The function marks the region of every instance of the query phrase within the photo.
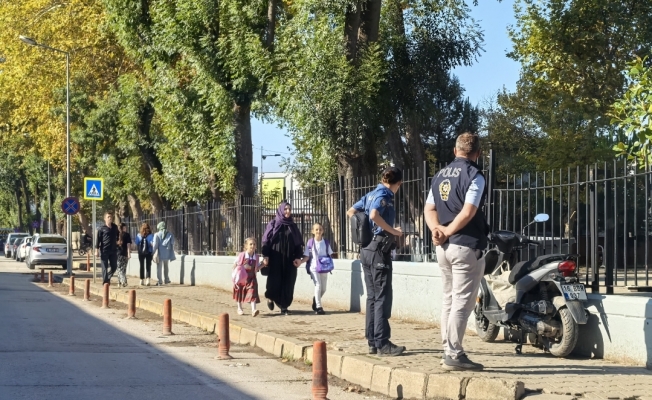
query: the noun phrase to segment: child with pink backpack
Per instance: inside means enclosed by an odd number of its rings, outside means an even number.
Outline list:
[[[233,287],[233,299],[238,303],[238,314],[243,315],[242,303],[250,303],[253,317],[259,316],[259,312],[256,308],[256,304],[260,302],[257,279],[256,275],[258,271],[266,266],[259,263],[260,255],[255,253],[256,249],[256,243],[254,238],[246,238],[243,251],[238,255],[235,261],[232,274]]]

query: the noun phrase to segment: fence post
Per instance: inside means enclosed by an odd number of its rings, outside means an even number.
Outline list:
[[[347,239],[346,224],[346,208],[344,192],[344,176],[339,176],[339,183],[338,194],[339,206],[340,226],[339,249],[339,257],[342,259],[346,258],[346,243]]]
[[[617,239],[614,234],[613,229],[608,229],[605,222],[605,238],[602,255],[602,263],[605,267],[605,285],[607,294],[613,294],[614,290],[613,273],[614,263],[609,260],[607,256],[608,252],[607,248],[609,244],[614,243]],[[606,206],[608,200],[613,199],[612,186],[610,180],[611,176],[610,172],[606,166],[606,161],[605,164],[605,209],[604,214],[607,221],[612,218],[615,226],[617,219],[616,213],[610,212],[610,208]],[[609,217],[611,213],[613,216]],[[615,257],[611,258],[615,260]]]
[[[488,172],[489,176],[488,182],[487,205],[488,205],[486,214],[487,222],[490,226],[490,230],[493,230],[494,214],[495,210],[494,201],[495,177],[495,152],[492,146],[492,142],[489,142],[489,168]]]
[[[211,209],[211,205],[212,201],[207,201],[206,207],[207,219],[206,217],[207,227],[207,250],[210,256],[212,254],[213,247],[213,243],[211,235],[211,224],[212,220],[211,215],[212,214]]]
[[[590,258],[591,256],[591,274],[592,278],[591,287],[592,293],[599,293],[600,289],[599,273],[596,260],[597,252],[597,212],[596,208],[597,206],[595,184],[597,170],[589,169],[589,180],[588,184],[589,190],[590,223],[591,245]]]
[[[240,197],[239,210],[239,243],[236,249],[241,249],[244,244],[245,236],[244,209],[244,197],[241,193]]]
[[[424,215],[423,222],[423,230],[424,234],[423,243],[423,261],[426,262],[430,261],[432,254],[432,245],[431,232]],[[428,164],[426,160],[424,160],[423,165],[423,186],[425,195],[424,200],[424,205],[430,191],[431,185],[428,179]]]

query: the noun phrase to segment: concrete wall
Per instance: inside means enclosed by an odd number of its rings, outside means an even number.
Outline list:
[[[578,349],[578,354],[627,360],[652,367],[652,297],[640,295],[589,295],[589,309],[592,314],[588,325],[582,327]],[[435,324],[440,318],[442,285],[440,270],[436,263],[395,262],[393,277],[394,298],[392,314],[394,318],[407,319]],[[232,291],[231,272],[235,257],[197,256],[179,256],[170,266],[170,279],[175,283],[216,287],[223,290]],[[342,309],[365,312],[365,287],[360,262],[348,260],[335,260],[335,269],[329,277],[327,291],[322,301],[326,309]],[[295,291],[295,299],[311,303],[314,286],[303,265],[299,270]],[[134,276],[139,274],[138,258],[134,256],[128,267],[128,274]],[[259,275],[259,287],[261,300],[264,296],[266,277]],[[152,277],[156,278],[156,266],[152,265]]]

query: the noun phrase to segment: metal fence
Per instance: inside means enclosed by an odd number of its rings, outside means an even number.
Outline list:
[[[650,196],[652,173],[648,165],[641,167],[626,160],[544,173],[515,175],[509,176],[495,189],[493,207],[494,229],[505,229],[519,232],[538,213],[548,213],[551,218],[547,223],[531,225],[524,233],[542,242],[541,251],[548,253],[571,253],[579,255],[580,272],[584,283],[598,293],[602,287],[609,293],[613,293],[616,287],[627,287],[631,290],[650,290],[649,264],[651,257],[651,220],[652,214]]]
[[[488,183],[488,195],[484,209],[493,230],[505,229],[523,233],[543,243],[536,249],[529,249],[528,258],[543,253],[579,253],[580,273],[584,281],[595,293],[602,289],[611,294],[617,286],[641,290],[650,289],[649,273],[651,221],[652,215],[650,196],[652,173],[648,165],[642,168],[626,161],[621,161],[559,171],[498,177],[494,173],[493,154],[491,150],[480,162]],[[341,179],[337,182],[322,184],[299,190],[285,190],[264,197],[244,198],[219,202],[209,202],[148,216],[138,221],[128,222],[133,237],[143,222],[148,222],[154,231],[158,221],[166,221],[169,231],[175,235],[175,248],[178,253],[196,255],[233,255],[241,249],[246,237],[255,237],[259,246],[266,224],[275,217],[277,206],[283,198],[293,205],[293,217],[306,242],[311,236],[313,224],[319,222],[324,228],[326,236],[338,258],[356,259],[359,249],[352,241],[346,211],[365,194],[379,185],[377,176]],[[429,231],[423,217],[423,206],[429,190],[432,174],[444,166],[430,170],[425,163],[423,167],[404,171],[404,183],[395,198],[396,221],[405,234],[394,255],[394,260],[418,262],[435,260]],[[533,224],[523,230],[538,212],[550,214],[549,222]]]

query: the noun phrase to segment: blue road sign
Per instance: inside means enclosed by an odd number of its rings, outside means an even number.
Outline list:
[[[86,177],[88,178],[84,178],[84,200],[96,200],[103,201],[103,178]]]
[[[67,215],[74,215],[78,213],[80,209],[80,204],[77,198],[75,197],[69,197],[65,199],[64,199],[61,206],[63,212]]]

